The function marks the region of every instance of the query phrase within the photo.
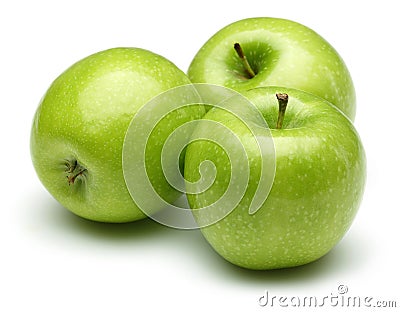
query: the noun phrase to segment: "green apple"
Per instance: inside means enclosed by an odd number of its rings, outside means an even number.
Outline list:
[[[69,68],[53,82],[41,101],[34,118],[31,134],[31,154],[33,163],[40,180],[49,192],[65,207],[81,217],[102,222],[126,222],[140,219],[146,216],[135,204],[126,188],[122,167],[122,150],[126,131],[135,113],[152,98],[171,88],[191,83],[186,75],[168,60],[149,51],[137,48],[114,48],[94,54],[81,60]],[[159,123],[150,137],[146,152],[149,178],[160,195],[167,201],[174,201],[180,194],[169,186],[162,173],[160,144],[180,123],[201,117],[204,113],[204,108],[192,107],[173,112],[174,118],[170,117]]]
[[[344,61],[330,44],[314,31],[298,23],[289,20],[274,18],[251,18],[238,21],[227,26],[218,32],[207,41],[195,56],[188,70],[189,77],[193,83],[207,83],[216,84],[231,88],[240,92],[262,86],[283,86],[302,90],[320,96],[335,105],[347,115],[350,119],[354,120],[356,109],[355,92],[352,80]]]
[[[214,182],[208,189],[197,192],[192,186],[188,201],[206,239],[221,256],[232,263],[242,267],[253,269],[270,269],[296,266],[312,262],[329,252],[348,230],[355,216],[361,201],[366,177],[366,159],[360,138],[350,120],[333,105],[319,97],[299,90],[281,87],[260,87],[242,93],[258,110],[263,118],[257,119],[255,115],[250,123],[256,123],[259,128],[269,125],[275,151],[262,150],[258,148],[256,141],[248,125],[238,115],[220,107],[213,107],[203,118],[208,123],[199,123],[193,133],[193,137],[200,137],[211,131],[210,121],[229,129],[240,141],[247,154],[250,174],[244,195],[239,202],[226,217],[216,222],[211,222],[207,215],[197,213],[225,196],[233,174],[231,164],[240,152],[240,146],[229,154],[218,144],[214,134],[213,140],[199,139],[189,143],[185,158],[185,178],[189,184],[208,179],[208,175],[215,177]],[[274,157],[276,167],[271,166],[269,175],[274,176],[272,187],[265,189],[265,200],[256,211],[249,208],[259,183],[263,156],[269,158]],[[213,162],[216,172],[200,170],[203,162]],[[214,206],[213,210],[225,210],[226,207]],[[219,142],[225,142],[227,138],[221,138]],[[209,214],[219,214],[210,210]],[[247,110],[243,115],[249,115]]]

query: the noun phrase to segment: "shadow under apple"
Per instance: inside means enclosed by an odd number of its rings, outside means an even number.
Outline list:
[[[367,243],[364,238],[354,232],[344,238],[333,250],[323,257],[309,264],[292,268],[263,271],[250,270],[238,267],[228,262],[218,255],[206,241],[199,230],[179,230],[167,227],[149,219],[145,219],[129,223],[118,224],[102,223],[86,220],[71,213],[48,195],[33,199],[26,199],[31,204],[26,206],[30,212],[25,211],[25,226],[29,222],[31,227],[39,228],[47,234],[56,236],[73,235],[81,240],[104,245],[104,249],[111,244],[132,248],[150,244],[157,248],[161,244],[165,247],[184,255],[195,270],[208,270],[207,276],[219,276],[219,279],[227,280],[239,284],[274,284],[301,283],[319,280],[334,276],[345,276],[349,272],[359,269],[369,256]],[[31,202],[36,202],[33,209]]]
[[[90,239],[106,241],[115,241],[119,243],[128,242],[154,240],[167,237],[175,234],[174,230],[157,223],[148,218],[128,223],[105,223],[88,220],[80,217],[67,210],[58,203],[56,202],[52,202],[48,210],[51,210],[52,219],[50,222],[56,223],[58,228],[62,228],[66,231],[70,231],[80,235],[89,236]]]

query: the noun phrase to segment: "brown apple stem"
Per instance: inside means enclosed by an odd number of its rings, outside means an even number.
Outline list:
[[[234,48],[242,62],[249,77],[249,78],[253,78],[255,75],[255,73],[251,67],[239,43],[235,43],[234,46]]]
[[[288,95],[284,93],[277,93],[276,96],[277,100],[278,98],[279,107],[279,111],[278,118],[277,122],[276,129],[281,129],[282,127],[286,109],[288,102]]]

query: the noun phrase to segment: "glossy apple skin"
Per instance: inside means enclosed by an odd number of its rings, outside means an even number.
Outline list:
[[[137,220],[146,216],[135,204],[126,188],[122,168],[122,148],[126,131],[135,112],[153,97],[173,87],[190,83],[186,75],[168,60],[147,50],[135,48],[116,48],[94,54],[78,62],[69,68],[54,81],[41,101],[34,118],[31,134],[31,154],[33,163],[40,180],[46,188],[62,205],[81,217],[102,222],[125,222]],[[157,135],[153,135],[149,140],[149,147],[146,151],[147,159],[152,165],[149,169],[149,178],[155,185],[161,196],[167,200],[174,200],[179,194],[169,187],[163,176],[159,162],[161,150],[158,143],[164,139],[179,123],[195,118],[199,118],[204,113],[204,109],[183,112],[183,118],[173,118],[156,128]],[[87,170],[83,175],[77,177],[73,184],[67,182],[67,161],[75,160]]]
[[[354,120],[356,109],[356,100],[354,86],[349,72],[344,62],[340,56],[330,44],[314,31],[298,23],[289,20],[265,17],[240,20],[227,26],[219,31],[203,45],[194,58],[188,70],[188,75],[192,82],[216,84],[231,88],[239,92],[262,86],[283,86],[302,90],[324,98],[342,110],[350,119]],[[256,71],[256,76],[250,79],[246,78],[244,67],[232,45],[236,42],[240,44],[252,68]]]
[[[260,270],[291,267],[309,263],[321,257],[330,251],[344,235],[351,225],[361,202],[366,176],[366,158],[360,138],[349,119],[333,105],[313,95],[296,90],[277,87],[267,87],[254,89],[243,93],[261,112],[270,128],[275,147],[276,167],[275,178],[270,193],[261,208],[255,214],[249,215],[249,205],[256,188],[261,162],[257,147],[247,127],[237,118],[218,108],[211,109],[203,118],[221,123],[233,131],[242,141],[247,151],[250,163],[250,178],[246,192],[242,200],[229,215],[220,221],[201,229],[207,241],[221,256],[232,263],[245,268]],[[231,173],[227,155],[214,143],[202,140],[191,143],[188,147],[185,160],[185,178],[191,182],[199,180],[199,164],[205,160],[211,161],[216,165],[217,175],[214,184],[203,193],[188,196],[188,200],[196,218],[196,210],[215,202],[226,190]],[[278,106],[275,94],[280,92],[289,94],[289,101],[282,129],[275,129],[278,113]],[[194,131],[194,135],[203,131],[200,126]]]

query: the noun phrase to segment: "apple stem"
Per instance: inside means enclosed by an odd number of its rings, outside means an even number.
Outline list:
[[[281,129],[282,127],[286,109],[288,102],[288,95],[284,93],[277,93],[276,96],[277,99],[279,104],[279,111],[278,118],[277,122],[276,129]]]
[[[240,44],[239,43],[235,43],[234,46],[234,48],[237,53],[237,54],[241,60],[250,79],[254,77],[255,75],[255,73],[251,67],[244,53]]]
[[[74,183],[76,179],[77,178],[84,175],[87,170],[86,168],[85,168],[76,161],[78,160],[69,161],[71,160],[66,160],[66,168],[65,172],[69,175],[67,175],[67,180],[69,185],[74,184]]]

